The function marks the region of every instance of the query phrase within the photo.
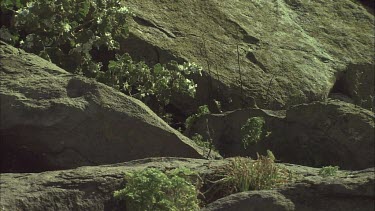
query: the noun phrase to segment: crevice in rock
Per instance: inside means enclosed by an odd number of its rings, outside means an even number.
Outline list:
[[[147,65],[151,67],[158,63],[165,64],[171,61],[172,60],[177,61],[178,63],[182,63],[186,60],[179,58],[175,56],[171,53],[166,50],[160,48],[160,47],[152,45],[152,44],[147,41],[142,39],[136,35],[132,34],[130,34],[128,38],[122,42],[121,43],[121,51],[127,53],[131,56],[134,61],[144,61]]]
[[[176,129],[178,128],[185,129],[185,121],[187,117],[181,109],[180,109],[176,106],[170,103],[171,104],[166,105],[165,108],[166,113],[169,113],[173,115],[172,118],[171,126]]]
[[[336,80],[328,96],[330,98],[336,99],[347,102],[352,103],[353,103],[352,96],[349,89],[349,85],[347,82],[345,75],[345,73],[340,73],[336,78]]]
[[[172,38],[176,38],[176,36],[171,32],[170,32],[163,28],[159,26],[158,26],[154,23],[153,23],[150,21],[140,17],[136,16],[137,17],[133,17],[133,20],[140,25],[148,27],[151,27],[156,29],[160,31],[166,35],[167,37]]]
[[[266,67],[260,62],[257,60],[253,52],[249,52],[246,54],[246,58],[250,61],[256,65],[266,73],[268,72]]]
[[[133,20],[140,25],[148,27],[151,27],[156,28],[156,25],[152,23],[148,20],[145,19],[138,16],[134,17],[133,16]]]
[[[74,148],[65,146],[60,150],[56,152],[51,152],[47,153],[51,155],[48,156],[60,157],[72,159],[74,156],[74,160],[80,160],[80,162],[85,164],[86,165],[91,165],[89,166],[95,165],[99,165],[100,163],[90,160],[87,156],[83,155],[79,150]],[[66,167],[59,167],[59,165],[56,165],[56,168],[61,169],[66,169]],[[54,166],[53,168],[55,168]]]
[[[100,62],[102,65],[101,71],[107,71],[108,69],[109,61],[114,60],[115,60],[115,56],[117,52],[113,50],[109,50],[107,46],[102,45],[97,48],[92,48],[92,50],[90,52],[91,55],[93,60],[96,62]]]
[[[359,1],[364,7],[368,12],[374,15],[375,13],[375,1],[373,0],[359,0]]]
[[[237,22],[236,21],[229,18],[227,20],[228,22],[236,27],[238,31],[238,34],[234,36],[236,37],[238,36],[242,36],[242,41],[248,44],[258,45],[260,41],[259,39],[253,36],[252,36]]]
[[[68,98],[78,98],[89,94],[92,93],[98,94],[98,91],[96,85],[92,84],[89,83],[79,78],[74,78],[70,79],[66,88]]]
[[[340,72],[336,77],[336,81],[328,96],[330,98],[336,99],[350,103],[354,104],[361,107],[369,110],[373,110],[375,105],[374,98],[375,94],[374,93],[374,64],[363,63],[361,64],[348,64],[344,72]]]
[[[0,173],[34,173],[46,171],[51,170],[57,170],[55,169],[51,169],[47,162],[46,163],[44,158],[42,154],[38,154],[34,152],[26,147],[14,147],[7,143],[13,141],[7,137],[2,136],[5,132],[1,131],[1,135],[2,143],[0,151],[1,157]]]

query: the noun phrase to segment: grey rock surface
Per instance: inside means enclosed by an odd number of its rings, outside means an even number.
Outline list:
[[[147,168],[169,169],[183,166],[191,169],[202,175],[212,174],[212,169],[226,164],[228,160],[212,160],[180,158],[149,158],[123,163],[109,165],[81,167],[69,170],[51,171],[39,173],[1,173],[0,192],[1,196],[0,205],[1,209],[6,211],[73,210],[81,211],[86,210],[103,210],[107,211],[114,210],[125,210],[124,204],[113,199],[113,192],[123,188],[126,184],[123,177],[126,172],[141,170]],[[221,210],[225,211],[258,210],[337,210],[349,211],[354,210],[369,211],[374,209],[374,168],[358,171],[338,171],[336,175],[331,177],[323,177],[319,175],[319,169],[291,164],[277,164],[297,175],[295,181],[286,186],[271,190],[251,191],[230,195],[209,204],[204,210],[217,211]]]
[[[324,211],[334,211],[338,210],[347,211],[371,211],[375,209],[374,188],[374,168],[356,172],[353,172],[348,175],[334,178],[323,179],[318,176],[305,176],[304,180],[286,187],[274,190],[266,190],[242,192],[222,198],[210,204],[201,211],[256,211],[260,210],[275,211]]]
[[[270,142],[274,143],[272,148],[276,153],[279,158],[288,162],[311,166],[321,166],[334,165],[339,166],[344,169],[363,169],[375,166],[375,117],[374,113],[370,111],[346,102],[335,100],[330,100],[325,102],[316,102],[309,104],[302,104],[293,107],[287,111],[284,125],[276,129],[270,137]]]
[[[1,166],[2,172],[22,172],[72,168],[84,165],[93,165],[115,163],[148,157],[167,156],[202,158],[202,150],[196,147],[193,142],[173,129],[142,103],[94,80],[71,74],[36,56],[17,49],[0,42],[0,68],[1,84],[0,88],[1,110],[0,126],[1,136]]]
[[[361,169],[375,167],[375,142],[374,138],[375,124],[375,116],[373,112],[355,105],[338,100],[329,100],[324,102],[316,102],[297,105],[287,110],[274,111],[258,109],[242,109],[221,114],[215,114],[202,116],[190,129],[186,131],[186,136],[192,136],[196,133],[200,134],[206,139],[212,138],[215,146],[224,157],[239,156],[249,156],[256,158],[256,152],[264,153],[268,149],[272,150],[278,160],[285,162],[318,167],[330,165],[337,165],[344,169]],[[271,133],[255,144],[250,146],[245,149],[242,143],[241,127],[245,124],[247,119],[252,117],[263,117],[266,123],[264,131]],[[207,127],[211,131],[208,136]]]
[[[128,0],[124,2],[136,15],[130,23],[131,37],[121,46],[136,59],[145,60],[151,64],[159,62],[165,63],[171,60],[195,62],[205,68],[208,78],[198,80],[198,90],[199,104],[210,104],[213,98],[220,101],[225,111],[247,106],[255,101],[262,108],[274,109],[292,105],[325,99],[338,84],[348,71],[359,75],[367,69],[374,70],[374,25],[374,16],[357,1],[351,0],[330,1],[284,0],[227,1],[217,0],[197,1],[199,0],[184,1],[165,0],[161,1],[147,0]],[[362,96],[363,91],[356,93],[340,89],[339,91],[352,98],[365,100],[362,105],[367,108],[373,107],[374,101]],[[192,101],[186,100],[176,104],[184,111],[191,106]],[[363,85],[369,90],[374,90],[374,81],[370,80]],[[346,84],[355,84],[353,77]]]

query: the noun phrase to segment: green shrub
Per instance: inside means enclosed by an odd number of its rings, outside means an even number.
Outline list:
[[[191,80],[185,77],[188,75],[193,74],[201,74],[202,69],[194,63],[185,63],[181,65],[173,61],[172,61],[166,65],[157,64],[152,68],[149,67],[143,62],[134,63],[128,53],[121,56],[116,54],[116,61],[109,61],[108,71],[104,72],[99,72],[97,76],[97,80],[114,87],[129,95],[139,99],[149,105],[155,111],[160,114],[162,111],[157,110],[168,104],[173,93],[178,93],[194,97],[195,95],[197,85]]]
[[[26,3],[30,0],[2,0],[0,3],[0,7],[2,12],[4,12],[6,10],[12,10],[14,7],[19,8],[26,5]]]
[[[260,117],[250,117],[246,122],[241,128],[242,142],[244,149],[245,147],[246,150],[249,145],[253,145],[257,143],[260,140],[263,133],[263,130],[265,122],[264,118]]]
[[[319,175],[323,177],[335,176],[336,175],[338,170],[339,170],[339,167],[337,166],[324,166],[326,167],[322,167],[319,172]]]
[[[197,111],[196,114],[194,114],[188,117],[185,122],[185,126],[186,128],[190,128],[198,118],[206,114],[210,114],[211,113],[207,105],[201,105],[203,106],[199,106]]]
[[[186,211],[199,210],[197,195],[198,193],[197,189],[192,182],[193,178],[196,174],[187,168],[177,168],[166,172],[166,173],[154,168],[149,168],[144,170],[126,174],[125,178],[127,182],[126,186],[124,189],[114,192],[114,198],[121,200],[125,200],[129,211]]]
[[[119,49],[119,41],[127,37],[128,33],[128,28],[127,19],[131,14],[129,10],[117,0],[28,0],[22,4],[16,2],[13,6],[20,7],[13,14],[11,25],[7,29],[14,37],[10,42],[20,47],[28,52],[34,53],[54,63],[68,71],[88,75],[94,74],[100,70],[102,64],[98,62],[93,61],[91,54],[92,49],[105,48],[109,50],[115,50]],[[10,8],[10,0],[0,6],[3,12]]]
[[[133,15],[125,5],[119,0],[2,0],[0,6],[2,13],[1,20],[5,14],[12,16],[7,23],[0,30],[0,39],[42,57],[71,72],[94,78],[101,82],[116,88],[123,92],[139,99],[145,103],[155,112],[166,120],[171,120],[171,115],[165,112],[165,107],[170,101],[172,93],[187,95],[194,97],[197,85],[186,77],[193,73],[201,73],[201,68],[191,62],[180,65],[173,61],[166,65],[156,64],[153,68],[149,67],[143,62],[134,63],[128,54],[120,55],[114,54],[123,52],[119,45],[128,35],[128,19]]]

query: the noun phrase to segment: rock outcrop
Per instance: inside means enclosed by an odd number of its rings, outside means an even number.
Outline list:
[[[374,70],[374,16],[357,1],[352,0],[330,1],[277,0],[237,1],[209,0],[205,1],[183,1],[165,0],[161,1],[147,0],[126,0],[125,4],[135,13],[134,21],[131,21],[130,38],[121,46],[136,59],[145,60],[151,64],[159,62],[165,63],[171,60],[195,62],[205,68],[207,79],[198,80],[198,104],[210,104],[213,98],[220,101],[224,110],[233,110],[253,103],[254,99],[260,108],[278,109],[292,105],[325,99],[338,84],[343,74],[354,68],[355,74],[363,72],[362,68]],[[350,98],[361,98],[361,93],[356,94],[353,89],[343,93]],[[185,113],[191,105],[185,102],[181,103],[175,102]],[[369,90],[374,90],[374,81],[372,80],[364,86]],[[368,108],[368,104],[374,105],[374,101],[361,104]],[[349,80],[349,84],[355,83]]]
[[[38,173],[29,173],[25,174],[13,173],[3,173],[1,176],[1,187],[0,191],[1,197],[1,202],[0,207],[6,211],[20,211],[55,210],[64,211],[73,210],[80,211],[93,210],[97,211],[102,210],[114,211],[126,210],[122,204],[113,199],[113,191],[124,188],[125,183],[124,178],[125,172],[143,169],[147,167],[153,167],[160,168],[184,166],[201,171],[203,171],[202,167],[210,161],[206,160],[174,158],[156,158],[154,159],[148,159],[133,161],[126,163],[103,166],[81,167],[73,170],[53,171]]]
[[[141,102],[93,80],[71,74],[36,56],[10,46],[4,43],[0,43],[0,66],[1,84],[0,88],[1,110],[1,147],[1,172],[30,172],[71,168],[86,165],[94,165],[114,163],[149,157],[168,156],[203,158],[198,148],[191,141],[169,126]]]
[[[340,74],[338,76],[334,86],[331,91],[329,97],[333,98],[337,98],[338,95],[341,96],[340,100],[346,99],[348,99],[343,101],[349,102],[372,111],[375,111],[375,97],[374,99],[375,93],[374,85],[375,75],[375,65],[349,64],[346,70]]]
[[[202,116],[196,120],[192,126],[185,131],[185,135],[191,137],[197,134],[202,135],[205,140],[212,140],[215,147],[223,157],[244,156],[250,156],[256,159],[256,153],[259,152],[264,153],[269,146],[269,142],[264,140],[259,142],[255,145],[251,145],[246,150],[242,142],[242,136],[241,129],[248,119],[252,117],[264,117],[266,124],[265,131],[271,131],[271,128],[276,128],[282,126],[282,122],[285,118],[286,112],[285,110],[275,111],[251,108],[241,109],[220,114],[210,114]]]
[[[270,141],[274,143],[272,149],[277,151],[279,158],[294,163],[311,166],[337,165],[344,169],[361,169],[375,167],[375,117],[374,113],[349,103],[335,100],[324,102],[316,102],[309,104],[304,104],[293,107],[287,111],[284,125],[278,128],[274,131],[274,135],[270,137]]]
[[[220,199],[210,204],[201,211],[255,211],[259,210],[276,211],[315,211],[317,210],[332,211],[340,210],[345,211],[370,211],[375,208],[374,199],[374,168],[357,172],[353,172],[349,175],[334,178],[324,179],[318,176],[308,175],[304,180],[297,184],[293,184],[288,187],[272,190],[251,191],[234,194]]]
[[[186,133],[189,137],[199,132],[205,139],[213,138],[213,142],[216,147],[224,157],[237,156],[241,155],[255,157],[257,152],[264,152],[268,149],[272,150],[278,159],[285,162],[318,167],[330,165],[337,165],[344,169],[360,169],[369,168],[375,166],[375,142],[374,138],[375,124],[375,116],[373,112],[343,101],[335,100],[329,100],[325,102],[315,102],[308,104],[297,105],[286,111],[273,111],[258,109],[245,109],[219,114],[206,115],[200,118]],[[265,131],[270,132],[269,136],[245,149],[242,144],[241,127],[245,124],[247,119],[256,116],[264,118],[266,122]],[[210,137],[208,137],[207,128],[210,130]]]
[[[6,173],[1,175],[1,187],[0,191],[1,197],[0,206],[2,210],[11,211],[57,210],[61,211],[68,210],[101,210],[108,211],[125,210],[124,203],[117,201],[113,198],[113,192],[123,188],[125,184],[124,177],[125,172],[140,170],[149,167],[153,167],[161,169],[168,169],[185,166],[203,175],[212,174],[212,167],[219,167],[225,164],[227,160],[220,160],[212,161],[200,159],[166,158],[151,158],[123,163],[101,166],[81,167],[77,169],[24,174],[14,173]],[[245,210],[335,210],[351,211],[355,210],[372,211],[374,207],[374,168],[361,171],[339,171],[335,177],[319,177],[319,169],[301,166],[279,164],[290,170],[293,174],[298,175],[297,180],[287,186],[273,190],[252,191],[235,194],[218,200],[208,205],[204,210],[216,211],[223,210],[227,211],[234,210],[238,211]]]
[[[135,15],[129,20],[130,36],[121,43],[121,53],[127,52],[136,60],[145,60],[146,64],[166,63],[172,60],[194,62],[203,67],[203,77],[190,75],[198,85],[196,99],[174,95],[167,109],[173,110],[174,118],[182,121],[206,103],[214,114],[201,115],[185,132],[188,137],[198,133],[205,139],[210,140],[223,157],[248,156],[254,158],[270,149],[276,157],[277,165],[285,168],[290,174],[285,185],[269,190],[248,191],[223,197],[226,192],[216,188],[214,169],[228,164],[229,159],[215,160],[204,159],[208,149],[203,149],[179,132],[173,129],[141,102],[94,80],[72,74],[41,58],[13,47],[0,41],[0,160],[0,209],[5,211],[74,210],[81,211],[92,210],[113,211],[126,210],[126,203],[114,199],[113,192],[125,187],[124,174],[150,167],[166,170],[183,166],[199,173],[200,177],[208,181],[200,190],[206,194],[204,211],[250,211],[254,210],[279,211],[313,211],[317,210],[370,211],[375,210],[375,114],[375,60],[375,23],[373,3],[363,0],[253,0],[239,1],[207,0],[124,0],[123,2]],[[262,140],[243,148],[241,128],[251,116],[266,119]],[[338,166],[342,169],[325,178],[316,167]],[[209,148],[209,156],[221,157]]]

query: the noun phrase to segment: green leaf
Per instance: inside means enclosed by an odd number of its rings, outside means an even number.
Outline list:
[[[0,5],[2,9],[12,10],[14,6],[19,7],[21,6],[21,4],[19,0],[1,0]]]
[[[86,17],[90,10],[90,1],[86,0],[84,0],[84,1],[80,3],[79,12],[79,13],[82,17]]]

